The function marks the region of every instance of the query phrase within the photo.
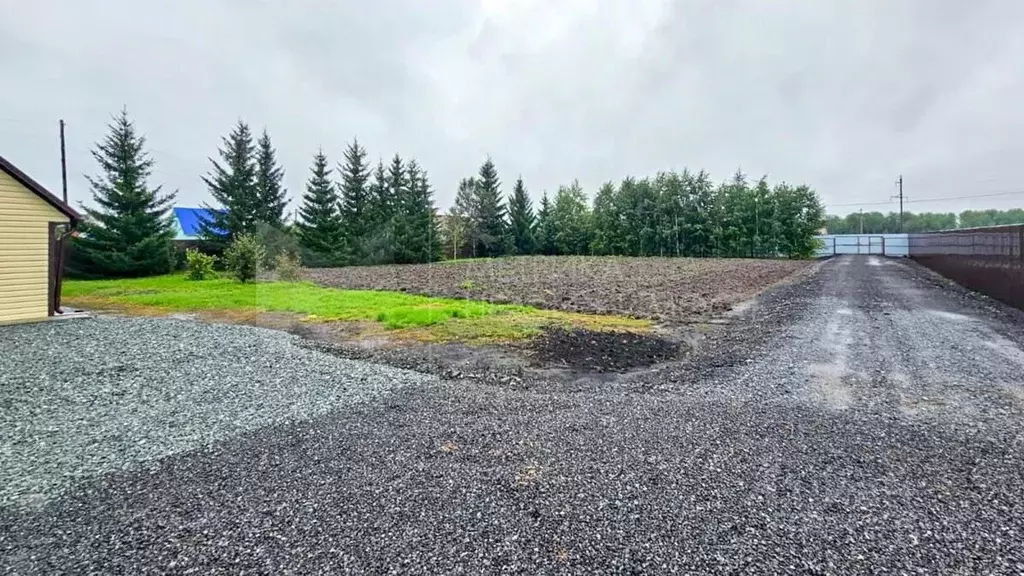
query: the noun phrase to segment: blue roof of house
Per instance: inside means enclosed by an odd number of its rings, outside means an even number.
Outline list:
[[[173,212],[177,229],[176,240],[196,240],[200,239],[201,221],[213,221],[212,213],[215,212],[223,213],[223,210],[212,210],[203,208],[173,207]]]

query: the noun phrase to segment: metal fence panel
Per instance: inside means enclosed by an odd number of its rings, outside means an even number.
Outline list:
[[[968,288],[981,292],[1015,307],[1024,309],[1024,225],[975,228],[909,235],[909,253],[912,258],[922,264]]]

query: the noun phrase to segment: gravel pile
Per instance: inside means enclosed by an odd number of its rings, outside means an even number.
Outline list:
[[[924,279],[914,266],[841,258],[829,262],[809,281],[772,291],[710,345],[676,366],[604,382],[585,391],[522,389],[462,381],[405,387],[374,402],[356,403],[313,419],[287,422],[215,443],[207,451],[174,453],[152,469],[112,472],[36,510],[0,510],[0,569],[18,573],[284,573],[421,574],[853,573],[1012,574],[1024,573],[1024,340],[1024,316]]]
[[[103,473],[128,470],[171,454],[197,449],[240,434],[285,421],[317,417],[342,406],[374,399],[400,386],[432,380],[419,374],[325,355],[297,345],[300,339],[281,332],[243,326],[205,324],[184,320],[104,317],[95,319],[0,327],[0,505],[38,505],[78,481]]]

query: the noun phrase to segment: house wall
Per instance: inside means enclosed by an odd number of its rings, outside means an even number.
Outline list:
[[[69,218],[5,173],[0,170],[0,324],[45,319],[48,315],[48,288],[49,222],[69,222]]]

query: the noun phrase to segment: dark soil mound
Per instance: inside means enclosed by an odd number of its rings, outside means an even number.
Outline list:
[[[550,365],[563,366],[582,371],[593,372],[621,372],[674,359],[680,354],[680,345],[652,335],[623,332],[599,332],[580,329],[565,330],[560,328],[549,330],[531,342],[526,353],[535,362]]]

